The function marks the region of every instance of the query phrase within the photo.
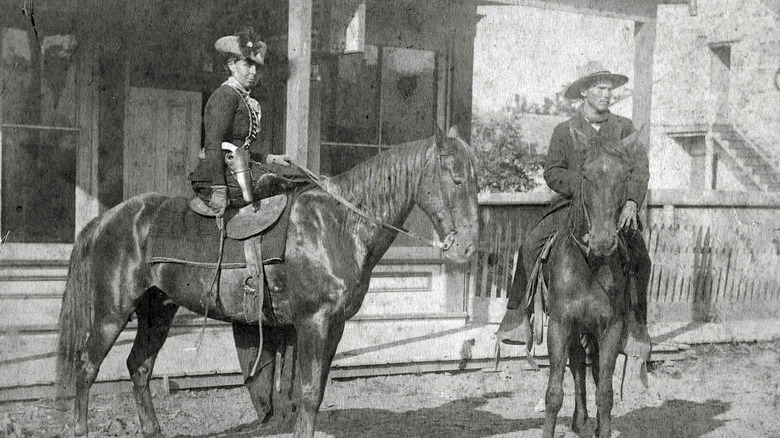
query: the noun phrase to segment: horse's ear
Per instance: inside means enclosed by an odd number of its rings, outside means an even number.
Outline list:
[[[450,134],[452,133],[452,129],[445,135],[443,131],[437,126],[435,129],[436,147],[441,154],[447,154],[451,153],[452,146],[449,138],[453,138]],[[457,136],[457,131],[455,131],[455,132]]]
[[[434,130],[435,144],[438,146],[442,144],[443,144],[445,135],[444,133],[439,126],[436,126]]]
[[[452,138],[461,138],[456,125],[454,125],[448,130],[447,137]]]
[[[644,126],[640,126],[639,129],[623,139],[621,141],[622,146],[626,147],[635,146],[639,146],[639,139],[641,136],[643,129],[644,131]]]

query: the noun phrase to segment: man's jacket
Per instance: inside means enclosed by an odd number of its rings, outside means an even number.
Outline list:
[[[549,212],[557,210],[567,205],[572,197],[579,189],[581,177],[581,169],[585,159],[586,147],[591,147],[601,141],[622,140],[636,131],[630,119],[610,113],[598,131],[586,121],[580,111],[574,117],[556,126],[553,133],[545,164],[544,178],[550,188],[561,195],[552,201]],[[649,178],[649,166],[646,148],[637,143],[637,145],[628,145],[628,155],[631,168],[627,186],[627,200],[635,201],[637,206],[641,206],[646,196]],[[584,138],[575,140],[571,131],[572,126],[575,132],[583,133]]]

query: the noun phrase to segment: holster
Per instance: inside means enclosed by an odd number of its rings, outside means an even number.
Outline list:
[[[250,168],[250,158],[247,149],[237,147],[231,143],[223,142],[222,149],[230,151],[225,155],[225,161],[231,174],[234,175],[241,188],[244,201],[251,205],[254,201]]]

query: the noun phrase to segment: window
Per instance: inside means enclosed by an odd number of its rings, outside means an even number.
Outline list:
[[[16,18],[0,21],[0,156],[0,231],[7,242],[28,243],[68,243],[73,241],[75,226],[76,158],[79,130],[77,122],[78,107],[75,53],[77,42],[72,32],[73,26],[63,26],[40,29],[35,34],[23,14],[14,14]]]
[[[408,48],[382,47],[367,45],[365,52],[341,55],[330,59],[328,86],[324,86],[321,161],[321,173],[328,175],[338,174],[371,157],[392,145],[432,137],[437,118],[437,69],[440,63],[435,52]]]

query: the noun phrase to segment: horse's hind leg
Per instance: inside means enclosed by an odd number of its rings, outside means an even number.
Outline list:
[[[582,344],[582,338],[572,340],[569,349],[569,366],[574,380],[575,398],[575,407],[571,427],[573,432],[579,433],[587,421],[588,417],[586,401],[586,352]]]
[[[76,387],[74,412],[76,419],[73,434],[78,437],[88,435],[88,416],[89,392],[98,374],[101,364],[121,332],[127,324],[129,316],[133,313],[131,309],[121,314],[110,313],[101,307],[99,301],[94,311],[95,315],[95,320],[89,333],[87,341],[82,351],[79,368],[76,378]]]
[[[563,403],[563,381],[566,365],[570,332],[570,327],[557,322],[551,319],[549,323],[548,336],[548,353],[550,365],[548,384],[545,399],[545,419],[542,437],[546,438],[553,438],[557,415]]]
[[[150,288],[140,299],[137,304],[136,311],[138,323],[138,329],[133,346],[127,360],[127,366],[133,385],[134,394],[138,410],[141,429],[145,437],[154,437],[163,436],[154,409],[149,384],[156,358],[166,339],[178,306],[168,300],[166,295],[157,288]]]

